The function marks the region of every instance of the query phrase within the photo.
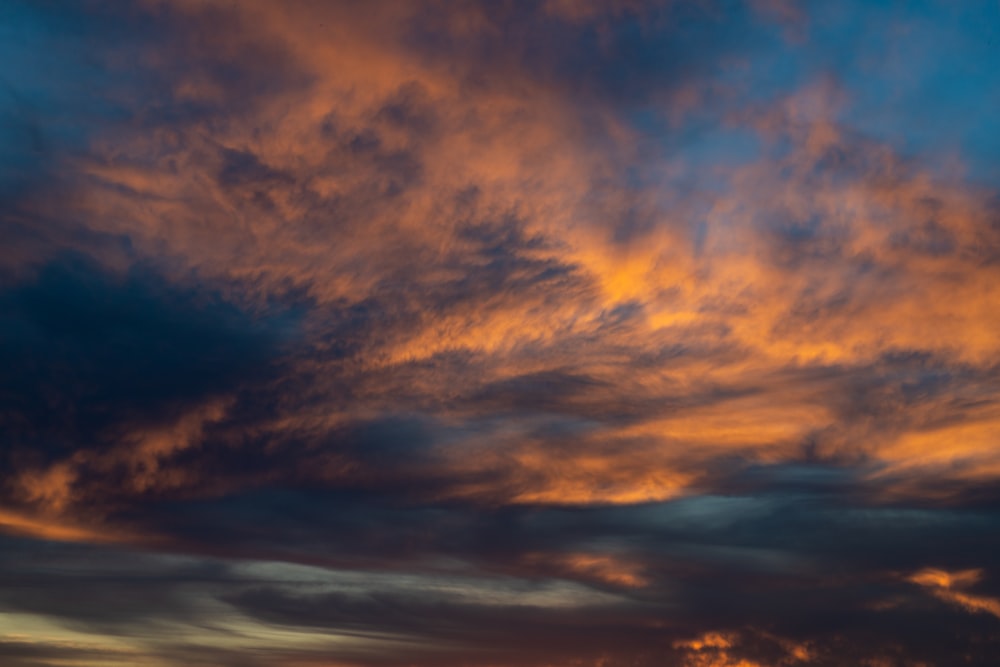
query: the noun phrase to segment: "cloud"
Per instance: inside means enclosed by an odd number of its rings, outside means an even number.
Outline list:
[[[994,598],[964,593],[960,591],[977,583],[983,574],[979,569],[951,572],[928,568],[917,572],[909,577],[909,581],[929,589],[934,596],[944,601],[957,605],[971,613],[984,612],[1000,618],[1000,601]]]
[[[0,11],[0,140],[11,147],[0,160],[0,449],[0,527],[12,546],[0,603],[27,631],[1,640],[0,651],[24,664],[56,664],[79,646],[79,662],[134,660],[151,664],[604,665],[945,664],[956,651],[985,666],[995,654],[996,588],[989,558],[996,549],[998,454],[998,196],[987,154],[992,120],[926,122],[961,103],[990,109],[997,77],[965,57],[981,34],[966,10],[761,2],[286,3],[177,1],[51,7],[15,1]],[[922,67],[897,66],[920,34]]]

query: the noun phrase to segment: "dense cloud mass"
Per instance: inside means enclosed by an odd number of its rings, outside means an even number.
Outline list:
[[[1000,6],[993,2],[793,2],[782,0],[487,1],[151,0],[64,3],[6,0],[0,9],[0,664],[16,667],[147,665],[154,667],[938,667],[995,665],[1000,648],[1000,73]]]

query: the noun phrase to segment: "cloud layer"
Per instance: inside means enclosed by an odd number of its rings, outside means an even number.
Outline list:
[[[758,667],[780,665],[989,665],[1000,645],[1000,590],[993,561],[1000,533],[1000,201],[996,118],[982,111],[1000,101],[1000,79],[989,63],[1000,18],[994,5],[744,2],[218,2],[153,0],[56,6],[15,1],[0,10],[0,280],[0,574],[0,656],[6,665],[373,665]]]

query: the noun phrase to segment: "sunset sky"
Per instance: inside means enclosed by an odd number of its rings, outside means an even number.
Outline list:
[[[1000,1],[642,0],[0,0],[0,666],[9,667],[991,667],[1000,656]]]

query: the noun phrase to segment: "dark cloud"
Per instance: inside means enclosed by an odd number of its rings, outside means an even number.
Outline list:
[[[4,462],[9,471],[21,459],[37,462],[80,450],[112,445],[128,429],[165,424],[208,399],[241,391],[245,385],[269,376],[286,340],[294,336],[294,319],[257,321],[213,292],[171,285],[151,270],[137,266],[120,275],[105,269],[84,257],[68,255],[41,268],[30,282],[6,285],[1,297],[3,325],[3,426],[6,436]]]
[[[729,2],[724,10],[706,5],[663,2],[606,4],[580,13],[553,11],[559,3],[527,2],[484,5],[465,3],[457,10],[440,3],[431,3],[408,24],[403,42],[418,55],[462,72],[464,84],[473,89],[524,85],[526,81],[545,88],[558,88],[584,103],[596,99],[621,104],[649,104],[658,96],[675,90],[701,76],[710,76],[768,32],[750,20],[751,11],[745,2]]]

